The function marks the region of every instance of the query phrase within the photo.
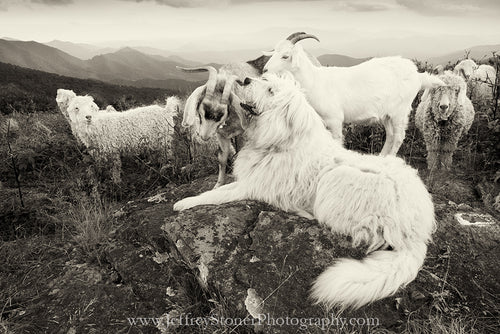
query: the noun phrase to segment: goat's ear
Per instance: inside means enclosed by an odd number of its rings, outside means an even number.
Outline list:
[[[459,75],[463,77],[464,80],[468,79],[467,78],[467,77],[463,68],[460,68],[459,73]]]
[[[187,99],[185,104],[183,117],[182,124],[183,127],[189,127],[195,124],[198,106],[202,98],[203,93],[207,87],[204,85],[195,89],[192,93]]]
[[[437,65],[437,66],[433,68],[433,74],[438,75],[439,75],[443,74],[444,70],[444,67],[441,65]]]
[[[467,86],[460,86],[457,98],[457,102],[459,105],[463,105],[465,102],[466,98]]]
[[[294,45],[294,46],[290,55],[291,60],[291,64],[292,68],[296,68],[300,67],[302,52],[304,52],[303,47],[299,44]]]

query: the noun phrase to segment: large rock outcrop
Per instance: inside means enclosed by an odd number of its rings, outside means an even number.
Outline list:
[[[311,283],[328,266],[340,257],[362,258],[365,250],[351,248],[349,237],[333,234],[314,221],[288,214],[262,203],[246,201],[225,204],[220,206],[202,206],[179,213],[172,212],[172,205],[176,200],[210,189],[214,182],[213,177],[176,188],[169,188],[150,198],[129,203],[118,214],[123,225],[116,233],[114,243],[108,250],[108,260],[117,272],[121,282],[131,286],[137,296],[156,303],[156,327],[163,332],[197,332],[202,329],[208,332],[245,332],[288,333],[300,330],[311,333],[343,328],[360,331],[375,328],[399,332],[404,326],[409,315],[426,317],[430,312],[442,312],[449,316],[458,315],[482,316],[486,326],[499,314],[494,294],[500,290],[497,278],[500,272],[499,247],[500,228],[496,222],[490,225],[460,225],[455,215],[463,210],[468,218],[475,211],[468,205],[459,206],[443,202],[436,203],[438,229],[430,246],[425,264],[415,281],[395,295],[353,312],[333,313],[313,304],[308,296]],[[256,319],[261,313],[266,318],[260,322]]]

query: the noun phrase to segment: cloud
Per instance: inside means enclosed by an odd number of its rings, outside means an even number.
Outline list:
[[[185,7],[189,8],[200,7],[221,6],[229,4],[231,0],[123,0],[126,1],[131,1],[139,3],[140,2],[156,2],[157,4],[164,5],[176,8],[180,8]]]
[[[394,7],[394,2],[390,0],[369,1],[367,0],[341,0],[335,2],[334,7],[335,10],[340,10],[358,12],[368,12],[383,11],[388,10]]]
[[[190,8],[197,7],[204,7],[225,6],[233,4],[242,4],[260,2],[290,2],[290,0],[124,0],[122,1],[145,2],[156,2],[157,4],[164,5],[177,8],[186,7]],[[293,0],[297,2],[314,1],[322,1],[320,0]]]
[[[442,0],[438,1],[432,0],[396,0],[398,4],[409,9],[424,15],[433,16],[453,16],[461,14],[472,14],[489,12],[494,11],[500,11],[500,1],[496,0]]]
[[[10,6],[15,5],[28,5],[31,3],[41,4],[46,5],[55,5],[53,6],[62,5],[67,5],[71,4],[75,1],[73,0],[0,0],[0,11],[7,11]]]
[[[67,5],[73,3],[73,0],[31,0],[31,2],[35,3],[51,5]]]

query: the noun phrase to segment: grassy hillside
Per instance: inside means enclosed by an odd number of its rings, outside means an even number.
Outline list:
[[[141,88],[108,84],[100,81],[87,79],[80,79],[24,68],[10,64],[0,63],[0,113],[7,114],[15,111],[20,112],[47,111],[55,110],[57,106],[55,100],[56,93],[58,88],[72,89],[79,95],[89,94],[95,98],[97,104],[102,107],[112,103],[118,110],[137,105],[150,104],[156,101],[163,101],[166,96],[175,95],[185,95],[190,89],[186,86],[180,89]]]

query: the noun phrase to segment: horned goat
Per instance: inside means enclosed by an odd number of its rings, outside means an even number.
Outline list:
[[[469,92],[469,96],[471,100],[480,102],[483,101],[491,100],[493,97],[494,86],[496,85],[496,70],[492,66],[483,64],[478,66],[472,59],[464,59],[455,66],[453,72],[458,75],[460,75],[466,80]]]
[[[466,95],[467,87],[464,79],[460,76],[449,71],[446,71],[438,77],[447,85],[435,88],[425,91],[421,101],[416,110],[415,123],[423,135],[426,146],[427,154],[427,162],[428,168],[432,170],[441,168],[450,169],[451,167],[453,154],[456,149],[459,139],[468,132],[472,124],[474,117],[474,108],[470,100]]]
[[[417,68],[412,61],[398,57],[391,57],[375,58],[352,67],[317,67],[312,64],[305,55],[304,49],[297,42],[307,38],[319,39],[313,35],[302,33],[289,40],[283,40],[277,43],[273,52],[263,52],[271,57],[264,68],[264,72],[280,72],[285,70],[292,72],[303,88],[310,103],[321,116],[335,139],[342,141],[342,123],[366,123],[379,122],[383,124],[386,132],[386,140],[381,152],[381,156],[390,155],[396,155],[404,139],[412,102],[420,89],[442,84],[437,78],[426,73],[418,73]]]
[[[243,110],[240,104],[240,100],[245,101],[249,94],[248,89],[233,85],[236,80],[242,80],[246,77],[255,77],[260,76],[269,57],[264,55],[256,59],[243,63],[231,63],[222,66],[218,71],[210,66],[191,68],[178,68],[184,71],[194,73],[192,72],[209,71],[209,78],[206,84],[195,89],[186,101],[182,125],[193,128],[203,140],[207,140],[215,135],[219,144],[218,160],[219,164],[218,178],[214,189],[226,183],[226,169],[229,156],[232,151],[231,139],[235,138],[241,145],[240,137],[251,120],[252,116],[248,111]],[[314,56],[306,54],[314,66],[322,66]],[[289,35],[288,39],[294,39],[298,33]]]
[[[248,141],[236,158],[234,170],[236,181],[194,197],[188,197],[174,204],[174,210],[181,211],[198,205],[217,204],[247,199],[263,201],[289,212],[294,212],[309,218],[315,218],[334,232],[351,235],[355,246],[367,242],[369,255],[361,261],[350,259],[342,259],[322,273],[314,284],[312,295],[315,300],[330,306],[350,307],[356,308],[392,294],[415,278],[424,261],[428,242],[435,227],[433,204],[430,195],[414,169],[410,168],[401,158],[365,155],[346,150],[325,127],[323,121],[308,102],[304,94],[294,80],[289,80],[272,75],[264,75],[262,79],[244,79],[253,86],[256,110],[259,115],[247,130]],[[393,250],[383,250],[389,244]]]
[[[91,96],[77,96],[69,101],[67,109],[68,115],[73,124],[76,135],[96,160],[111,161],[112,167],[112,179],[115,184],[121,182],[121,163],[120,154],[131,155],[139,154],[145,151],[154,151],[161,152],[164,156],[170,153],[172,137],[174,132],[174,122],[173,118],[177,112],[178,98],[168,98],[166,107],[155,105],[136,108],[120,112],[113,111],[103,112],[99,111]]]

